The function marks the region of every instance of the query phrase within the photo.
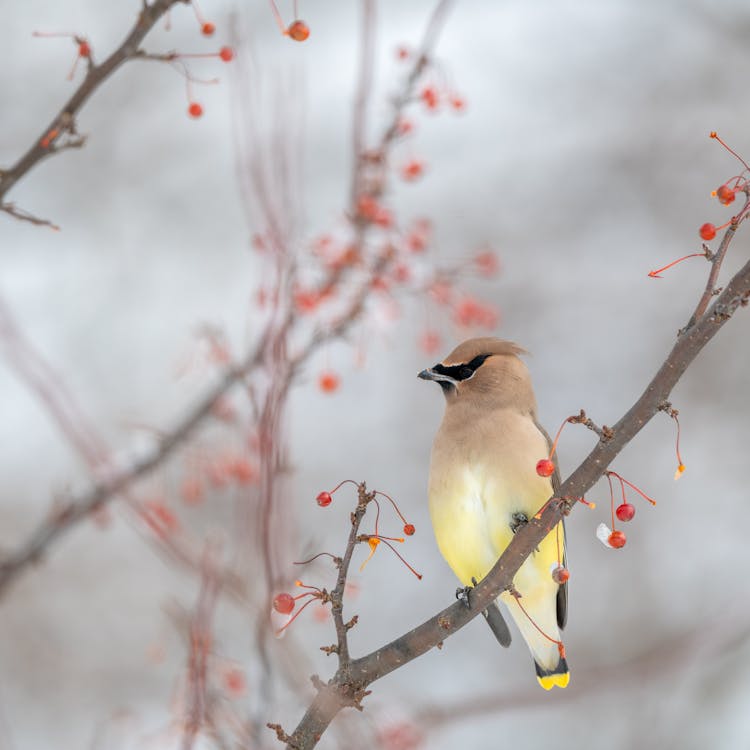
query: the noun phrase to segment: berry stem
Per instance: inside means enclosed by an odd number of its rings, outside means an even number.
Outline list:
[[[674,266],[687,259],[694,257],[708,257],[704,251],[700,253],[694,253],[686,255],[668,264],[661,268],[649,272],[648,276],[652,278],[662,278],[659,274],[664,271]],[[708,259],[710,260],[710,256]]]
[[[744,159],[736,152],[726,144],[726,143],[714,130],[710,134],[711,138],[716,140],[730,153],[742,163],[746,170],[750,171],[750,167]]]
[[[283,21],[280,13],[278,9],[274,0],[269,0],[269,1],[273,15],[281,33],[285,35],[286,27]]]

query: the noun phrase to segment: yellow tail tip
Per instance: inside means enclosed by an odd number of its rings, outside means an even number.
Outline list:
[[[537,676],[538,681],[542,688],[548,691],[555,687],[564,688],[568,686],[570,678],[570,672],[564,672],[566,673],[553,674],[542,676]]]

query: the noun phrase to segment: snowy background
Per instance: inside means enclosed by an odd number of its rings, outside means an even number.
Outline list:
[[[666,355],[704,285],[708,266],[696,258],[652,281],[647,272],[701,247],[696,229],[707,220],[721,225],[731,215],[709,193],[740,168],[707,134],[713,129],[747,158],[749,7],[729,0],[484,2],[458,2],[436,47],[441,69],[469,104],[462,115],[413,113],[418,132],[396,154],[424,159],[429,169],[414,186],[397,182],[388,198],[403,217],[431,216],[435,223],[434,258],[449,265],[489,242],[500,254],[502,274],[472,288],[502,310],[496,334],[527,347],[542,421],[550,431],[583,406],[595,422],[612,424],[630,406]],[[509,651],[499,650],[480,619],[422,658],[382,680],[350,726],[363,730],[373,721],[415,720],[426,731],[425,746],[435,749],[506,746],[713,748],[745,745],[750,731],[747,527],[748,320],[742,311],[705,350],[672,395],[681,417],[685,476],[674,483],[674,423],[656,417],[613,466],[660,501],[655,509],[640,502],[623,551],[607,551],[593,536],[608,507],[604,483],[591,491],[599,510],[577,509],[570,521],[570,617],[565,639],[573,677],[569,689],[543,695],[520,637]],[[133,61],[97,91],[78,119],[88,144],[39,165],[8,196],[20,206],[61,225],[59,234],[0,215],[0,291],[29,339],[57,369],[105,440],[125,452],[139,440],[135,424],[167,428],[206,385],[200,373],[177,378],[203,322],[223,327],[238,352],[251,340],[260,270],[238,185],[231,110],[242,93],[219,62],[195,62],[196,75],[221,75],[221,84],[197,89],[206,114],[195,122],[186,116],[185,84],[169,66]],[[0,601],[0,749],[169,747],[163,732],[185,650],[163,610],[171,601],[193,606],[197,582],[167,564],[117,510],[106,530],[86,521],[56,544],[42,564],[24,574]],[[349,505],[343,493],[324,514],[311,499],[348,476],[394,494],[419,531],[406,551],[425,578],[420,583],[381,551],[356,579],[360,625],[351,633],[354,654],[366,653],[417,624],[450,602],[456,583],[431,538],[425,495],[430,445],[442,413],[442,396],[415,376],[434,361],[417,343],[431,316],[419,299],[405,300],[398,324],[372,329],[364,365],[356,368],[356,345],[328,346],[293,393],[289,430],[299,549],[342,549]],[[143,45],[150,51],[214,49],[228,39],[231,12],[250,40],[260,82],[284,97],[280,106],[302,138],[301,185],[306,239],[341,223],[349,187],[351,114],[359,35],[358,3],[306,0],[299,11],[313,32],[304,45],[280,37],[266,2],[202,2],[203,13],[217,24],[216,44],[200,38],[190,8],[174,8],[169,33],[159,24]],[[0,166],[15,162],[60,107],[74,86],[65,79],[75,51],[67,40],[31,38],[32,30],[83,32],[100,57],[119,43],[140,2],[4,2],[0,37]],[[87,482],[87,471],[26,387],[0,359],[1,549],[15,549],[43,517],[56,494]],[[378,12],[377,65],[371,124],[376,133],[404,68],[393,55],[397,44],[416,45],[432,3],[382,1]],[[220,606],[217,625],[223,650],[252,674],[254,660],[246,620],[228,605]],[[295,637],[306,643],[313,670],[327,677],[333,667],[316,648],[332,640],[331,628],[303,615]],[[591,432],[568,427],[559,449],[564,476],[593,444]],[[315,388],[315,374],[326,365],[342,373],[342,389],[330,397]],[[268,718],[291,730],[305,707],[290,697]],[[724,274],[745,261],[749,241],[742,230]],[[227,514],[218,496],[200,518],[207,527]],[[445,354],[462,333],[444,324]],[[239,697],[251,714],[258,695]],[[428,712],[447,706],[449,720]]]

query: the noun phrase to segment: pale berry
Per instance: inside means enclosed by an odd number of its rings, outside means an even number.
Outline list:
[[[273,600],[273,608],[278,612],[282,614],[290,614],[293,610],[295,606],[295,600],[290,594],[283,592],[275,596]]]

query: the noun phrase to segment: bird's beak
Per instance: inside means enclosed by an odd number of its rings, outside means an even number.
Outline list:
[[[446,382],[452,385],[455,385],[457,381],[453,378],[445,374],[436,372],[432,368],[426,369],[418,373],[418,377],[421,379],[435,381],[439,383]]]

